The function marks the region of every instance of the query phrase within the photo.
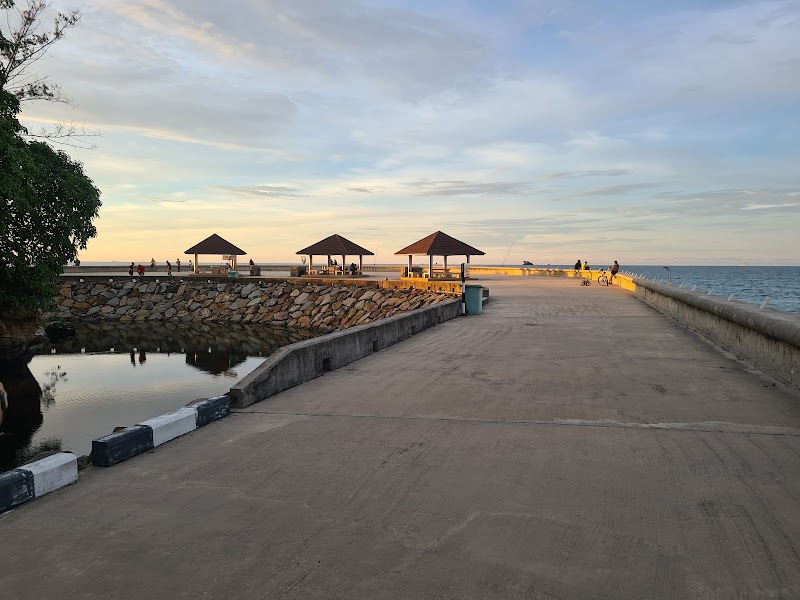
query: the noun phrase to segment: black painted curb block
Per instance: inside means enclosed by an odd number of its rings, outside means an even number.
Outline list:
[[[35,498],[34,491],[33,476],[30,472],[20,469],[15,469],[0,475],[0,512],[4,512],[21,504]]]
[[[231,411],[231,404],[230,397],[226,395],[211,398],[193,405],[197,412],[197,417],[196,424],[198,428],[225,417],[229,415]]]
[[[93,440],[90,461],[94,465],[106,467],[111,466],[152,449],[163,443],[229,415],[231,410],[229,396],[223,395],[199,402],[173,412],[146,421],[118,432]],[[191,411],[195,411],[194,426],[186,424],[186,417],[191,415]]]
[[[22,504],[77,481],[77,458],[72,452],[59,452],[7,472],[0,475],[0,513],[4,512]]]
[[[90,458],[92,464],[100,466],[111,466],[153,448],[153,430],[148,426],[136,425],[92,441],[92,447]]]

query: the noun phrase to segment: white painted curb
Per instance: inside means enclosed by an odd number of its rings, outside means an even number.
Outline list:
[[[138,424],[150,427],[153,433],[153,446],[156,447],[166,442],[190,432],[196,429],[197,413],[196,409],[192,407],[185,407],[178,410],[144,421]]]
[[[77,459],[74,454],[67,452],[61,452],[21,466],[20,469],[31,472],[34,480],[34,493],[36,498],[77,481],[78,477]]]

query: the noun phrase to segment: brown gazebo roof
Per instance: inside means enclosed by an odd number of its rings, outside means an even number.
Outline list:
[[[216,234],[212,234],[211,236],[185,251],[185,254],[227,255],[235,255],[239,256],[248,254],[246,252]]]
[[[374,253],[337,234],[334,234],[304,249],[297,252],[298,255],[360,256],[369,255],[374,255]]]
[[[470,255],[484,255],[485,253],[446,234],[440,231],[434,233],[395,253],[395,255],[422,255],[441,256]]]

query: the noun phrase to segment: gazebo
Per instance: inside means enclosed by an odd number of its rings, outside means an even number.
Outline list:
[[[226,240],[217,234],[212,235],[185,251],[185,254],[194,254],[194,273],[199,273],[199,255],[222,255],[223,259],[232,261],[232,270],[236,270],[238,256],[246,255],[246,252]]]
[[[331,266],[331,256],[341,256],[342,262],[338,269],[334,268],[334,273],[343,274],[346,266],[346,256],[359,256],[359,265],[358,272],[361,273],[363,266],[363,256],[369,256],[374,255],[374,253],[337,234],[335,234],[297,252],[298,255],[307,255],[309,258],[309,274],[318,274],[313,271],[313,256],[327,256],[326,266],[318,271],[322,274],[328,274]]]
[[[472,255],[484,255],[485,253],[440,231],[438,231],[395,253],[395,255],[408,255],[408,275],[412,276],[412,257],[416,255],[429,255],[429,277],[449,277],[450,273],[448,269],[448,256],[465,255],[468,266]],[[444,261],[443,269],[434,272],[433,256],[442,256]]]

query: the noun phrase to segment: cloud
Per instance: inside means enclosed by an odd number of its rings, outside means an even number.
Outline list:
[[[407,183],[407,187],[411,187],[415,196],[449,196],[472,195],[483,196],[487,195],[494,196],[514,196],[529,193],[533,188],[533,184],[529,182],[491,182],[457,181],[419,181]]]
[[[308,197],[304,194],[301,194],[299,188],[286,186],[268,185],[255,185],[251,186],[211,186],[215,189],[240,195],[261,198],[295,198]]]

